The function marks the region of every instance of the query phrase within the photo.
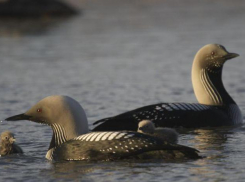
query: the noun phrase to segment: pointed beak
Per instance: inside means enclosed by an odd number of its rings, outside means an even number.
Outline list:
[[[8,140],[12,143],[13,143],[17,140],[16,139],[12,137]]]
[[[13,116],[10,117],[5,119],[7,121],[11,121],[26,120],[30,120],[31,118],[31,116],[29,116],[23,113],[24,114],[21,114]]]
[[[239,56],[239,54],[235,53],[229,53],[222,58],[225,58],[227,60],[232,59]]]

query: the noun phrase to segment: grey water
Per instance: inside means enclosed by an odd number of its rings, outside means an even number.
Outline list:
[[[90,129],[94,121],[142,106],[162,102],[197,102],[193,92],[191,80],[191,67],[195,53],[203,46],[210,43],[218,43],[224,45],[228,51],[238,53],[240,57],[228,61],[224,66],[223,79],[226,88],[245,114],[245,76],[244,72],[245,64],[245,2],[241,0],[204,1],[188,0],[173,0],[169,1],[149,0],[102,0],[69,0],[70,4],[83,11],[80,15],[68,18],[49,18],[12,20],[14,19],[0,19],[0,120],[24,112],[38,101],[47,96],[57,94],[71,96],[81,104],[87,113]],[[199,150],[204,159],[181,161],[134,161],[100,162],[91,163],[85,162],[51,162],[44,159],[53,133],[49,127],[28,121],[8,122],[4,121],[0,123],[0,131],[9,130],[16,134],[17,143],[25,151],[24,155],[12,155],[0,158],[0,181],[139,181],[244,181],[245,175],[245,127],[204,128],[193,130],[179,129],[180,137],[179,143]]]

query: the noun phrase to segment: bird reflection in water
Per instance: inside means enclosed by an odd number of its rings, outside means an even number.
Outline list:
[[[96,168],[97,170],[96,164],[80,161],[68,161],[70,162],[65,161],[61,162],[56,162],[52,163],[50,168],[41,170],[40,172],[41,174],[39,175],[47,176],[45,175],[52,176],[53,176],[54,179],[78,179],[88,181],[92,181],[87,174],[92,173]]]
[[[193,131],[193,133],[195,136],[193,140],[190,142],[194,143],[194,146],[198,149],[205,152],[211,152],[212,154],[212,150],[218,151],[222,152],[228,139],[231,134],[233,134],[234,127],[223,127],[221,128],[216,128],[198,129]]]
[[[205,158],[194,162],[196,164],[191,168],[189,169],[191,173],[195,174],[197,174],[193,176],[193,180],[196,181],[200,181],[201,178],[214,177],[214,175],[216,180],[218,176],[222,181],[222,174],[211,167],[214,162],[218,165],[220,164],[222,167],[222,161],[227,157],[228,153],[226,152],[227,150],[227,143],[229,139],[231,139],[234,134],[235,127],[224,127],[220,128],[216,128],[198,129],[191,132],[191,133],[195,135],[193,139],[189,142],[194,143],[194,147],[201,151],[201,152]]]

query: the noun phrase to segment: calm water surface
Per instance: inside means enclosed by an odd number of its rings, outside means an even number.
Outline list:
[[[245,113],[245,76],[244,72],[245,64],[245,23],[245,4],[242,0],[206,1],[183,0],[161,1],[97,0],[70,0],[73,5],[84,10],[82,15],[65,19],[17,20],[1,20],[0,31],[0,116],[2,120],[7,117],[24,112],[31,106],[44,97],[55,94],[69,95],[79,101],[86,111],[91,129],[94,121],[145,105],[161,102],[197,102],[193,92],[191,81],[191,69],[193,57],[200,47],[210,43],[219,43],[225,46],[229,51],[239,53],[241,57],[228,61],[225,65],[223,75],[225,87],[239,105],[243,113]],[[0,158],[0,181],[92,181],[184,181],[244,181],[245,175],[245,128],[210,128],[195,130],[180,130],[180,139],[179,143],[197,148],[206,159],[191,161],[133,161],[89,163],[79,162],[48,162],[45,157],[52,133],[49,127],[27,121],[11,122],[3,121],[0,131],[9,130],[14,131],[18,143],[23,149],[25,154],[20,156],[14,155]]]

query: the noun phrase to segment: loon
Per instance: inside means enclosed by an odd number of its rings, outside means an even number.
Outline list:
[[[102,161],[126,159],[184,159],[196,159],[201,158],[198,154],[197,150],[193,148],[181,145],[173,144],[166,142],[161,139],[144,134],[131,131],[116,131],[112,132],[108,131],[102,132],[93,132],[89,133],[87,118],[83,109],[79,103],[73,99],[67,96],[54,95],[44,98],[26,112],[22,114],[17,115],[4,119],[7,121],[28,120],[43,124],[49,125],[53,129],[53,134],[48,151],[46,155],[47,159],[55,161],[66,160]]]
[[[153,136],[158,137],[170,143],[177,143],[178,141],[178,134],[174,129],[170,128],[164,128],[158,127],[160,128],[155,128],[154,123],[149,120],[143,120],[139,122],[138,127],[138,128],[137,132],[142,133],[148,134]]]
[[[14,134],[9,131],[3,131],[5,132],[1,133],[0,140],[1,138],[0,145],[0,155],[3,156],[16,153],[23,153],[23,151],[19,146],[15,144],[15,141]]]
[[[146,106],[111,117],[99,120],[92,124],[97,126],[92,131],[101,131],[108,130],[106,131],[128,130],[137,131],[138,123],[142,120],[146,119],[154,122],[156,127],[178,127],[191,128],[210,127],[229,126],[240,125],[243,121],[241,111],[235,102],[225,89],[222,80],[222,72],[224,63],[228,60],[240,56],[237,54],[228,52],[224,46],[216,44],[208,44],[201,48],[197,53],[194,58],[192,69],[192,82],[195,95],[199,103],[162,103]]]

